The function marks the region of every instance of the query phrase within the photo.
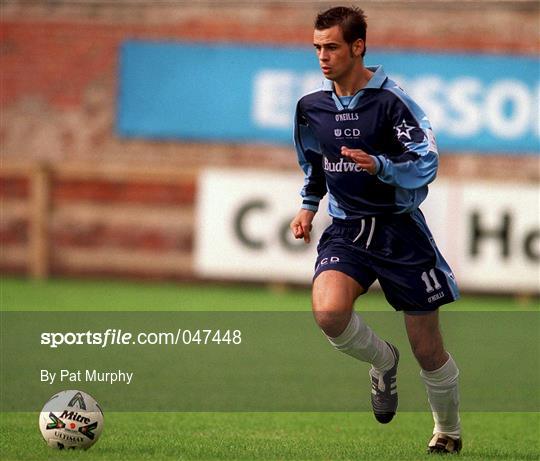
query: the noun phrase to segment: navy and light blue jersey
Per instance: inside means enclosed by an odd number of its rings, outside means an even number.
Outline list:
[[[350,99],[344,98],[340,99],[333,90],[333,82],[326,80],[321,90],[309,94],[301,98],[296,108],[294,138],[299,162],[305,174],[305,182],[301,192],[303,199],[302,208],[317,211],[320,199],[328,192],[329,196],[329,212],[332,217],[340,219],[355,219],[383,214],[407,213],[415,210],[427,195],[427,185],[435,178],[438,165],[438,153],[430,123],[423,111],[398,85],[387,77],[381,66],[367,68],[375,72],[367,85]],[[353,149],[361,149],[374,157],[378,166],[377,173],[373,176],[358,166],[355,162],[341,155],[341,146]]]

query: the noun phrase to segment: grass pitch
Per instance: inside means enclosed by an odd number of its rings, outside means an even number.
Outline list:
[[[371,414],[363,413],[114,413],[106,415],[104,432],[96,445],[86,452],[60,451],[46,447],[37,428],[37,413],[18,413],[2,415],[2,459],[6,461],[63,459],[78,460],[326,460],[423,460],[432,459],[425,452],[432,417],[425,413],[398,413],[394,422],[384,426],[377,423]],[[540,421],[538,413],[523,414],[503,413],[466,413],[462,415],[464,434],[464,449],[458,458],[469,461],[506,460],[537,460],[539,451],[538,432]]]
[[[415,460],[430,459],[424,450],[432,427],[431,415],[427,413],[401,412],[390,425],[379,425],[370,413],[117,413],[105,411],[105,430],[96,445],[86,452],[60,451],[49,449],[42,440],[37,425],[39,409],[31,413],[0,413],[0,460],[84,459],[89,460],[391,460]],[[54,280],[47,282],[35,282],[19,279],[4,279],[1,284],[0,297],[1,310],[61,311],[65,310],[122,311],[145,310],[309,310],[309,290],[288,290],[214,285],[195,285]],[[494,460],[538,460],[540,452],[540,415],[536,413],[463,413],[464,449],[459,458],[473,461]],[[515,310],[538,311],[538,301],[491,297],[466,297],[459,302],[444,308],[451,310],[511,311]],[[358,310],[391,310],[379,293],[375,292],[362,297],[357,305]]]
[[[238,311],[310,311],[310,290],[306,288],[288,289],[281,285],[271,285],[267,287],[214,284],[158,283],[152,282],[132,282],[52,279],[45,282],[14,278],[4,278],[0,285],[0,310],[9,311],[75,311],[79,310],[92,311]],[[446,311],[540,311],[540,301],[536,298],[522,298],[487,296],[465,296],[459,301],[442,307]],[[381,292],[372,290],[367,294],[360,297],[355,307],[360,311],[392,311]]]

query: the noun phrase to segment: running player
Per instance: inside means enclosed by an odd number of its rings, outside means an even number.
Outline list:
[[[315,22],[314,45],[325,80],[321,89],[299,99],[295,120],[295,144],[300,164],[305,174],[301,208],[290,225],[295,237],[309,242],[312,222],[322,196],[329,194],[329,213],[333,220],[320,239],[313,283],[312,300],[315,319],[335,348],[357,359],[371,364],[372,404],[376,419],[382,423],[389,423],[396,413],[398,398],[396,381],[399,353],[396,347],[378,337],[354,310],[354,302],[378,279],[388,301],[395,309],[404,311],[405,325],[412,350],[420,366],[435,424],[428,446],[429,453],[455,453],[460,451],[462,443],[459,413],[458,369],[452,357],[444,348],[438,320],[438,308],[457,299],[459,295],[454,275],[436,246],[419,206],[427,195],[429,183],[435,179],[438,165],[438,152],[430,124],[422,109],[395,83],[386,76],[381,66],[367,67],[363,63],[366,50],[366,17],[359,8],[334,7],[318,15]]]

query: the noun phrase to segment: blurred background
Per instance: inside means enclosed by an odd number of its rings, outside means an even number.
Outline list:
[[[299,191],[303,181],[292,143],[292,119],[297,99],[322,81],[311,43],[313,16],[336,3],[307,1],[36,0],[1,1],[1,70],[0,267],[3,274],[45,279],[60,276],[191,281],[265,282],[308,285],[316,249],[291,240],[287,226],[300,205]],[[540,7],[538,1],[383,1],[354,2],[368,14],[367,65],[381,64],[426,111],[434,126],[441,156],[439,175],[423,208],[438,242],[453,267],[464,291],[538,296],[540,289],[540,60]],[[327,221],[322,208],[314,230],[319,236]]]

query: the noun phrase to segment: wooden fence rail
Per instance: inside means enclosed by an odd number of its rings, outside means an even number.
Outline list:
[[[53,274],[81,273],[179,277],[192,277],[191,253],[193,226],[193,210],[197,172],[193,169],[178,171],[168,169],[75,164],[55,165],[44,163],[25,164],[2,162],[0,169],[1,224],[0,229],[0,268],[4,273],[23,272],[37,279],[44,279]]]

